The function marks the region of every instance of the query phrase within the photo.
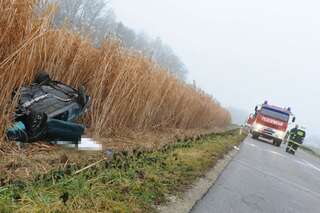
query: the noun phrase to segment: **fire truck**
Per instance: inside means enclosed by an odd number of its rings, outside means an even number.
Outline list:
[[[257,139],[261,137],[272,140],[274,146],[280,146],[284,139],[286,135],[289,124],[291,117],[294,124],[295,118],[292,113],[290,108],[283,108],[276,106],[270,105],[266,100],[263,104],[255,107],[255,113],[250,115],[247,122],[247,125],[250,129],[251,134],[253,139]]]

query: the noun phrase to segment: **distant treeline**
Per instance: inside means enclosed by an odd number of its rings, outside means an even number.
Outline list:
[[[55,3],[57,6],[57,10],[54,19],[54,24],[59,27],[65,25],[69,25],[74,31],[86,36],[90,33],[91,38],[96,45],[100,46],[101,42],[107,37],[117,37],[122,41],[122,45],[126,48],[136,50],[149,57],[162,67],[183,80],[185,79],[187,73],[187,69],[185,65],[169,46],[163,43],[160,38],[151,39],[143,32],[138,34],[133,30],[121,23],[116,21],[116,16],[106,0],[47,0],[51,3]],[[40,7],[43,5],[47,5],[45,1],[41,1]]]

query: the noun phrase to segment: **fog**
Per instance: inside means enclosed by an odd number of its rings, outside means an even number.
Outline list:
[[[238,109],[242,111],[251,112],[256,104],[261,103],[266,100],[273,104],[283,106],[290,106],[297,117],[297,123],[307,127],[309,135],[317,135],[319,131],[318,118],[318,109],[320,109],[320,92],[319,88],[320,76],[319,72],[320,66],[320,15],[318,11],[320,3],[315,0],[298,1],[294,0],[271,0],[262,2],[253,0],[229,0],[223,1],[201,0],[197,1],[181,0],[164,0],[160,1],[140,0],[133,1],[125,0],[114,0],[110,2],[119,20],[139,32],[145,32],[154,37],[159,37],[173,48],[176,53],[186,65],[189,71],[188,78],[189,83],[195,80],[197,85],[216,98],[224,106]]]

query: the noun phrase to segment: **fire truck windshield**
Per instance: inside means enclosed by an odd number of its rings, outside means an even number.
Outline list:
[[[260,111],[259,112],[263,115],[269,117],[286,122],[288,122],[290,116],[289,113],[287,113],[283,111],[278,110],[266,107],[262,107]]]

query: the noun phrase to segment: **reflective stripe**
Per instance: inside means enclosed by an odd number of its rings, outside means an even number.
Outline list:
[[[303,144],[300,144],[294,141],[290,140],[288,141],[299,146]]]

